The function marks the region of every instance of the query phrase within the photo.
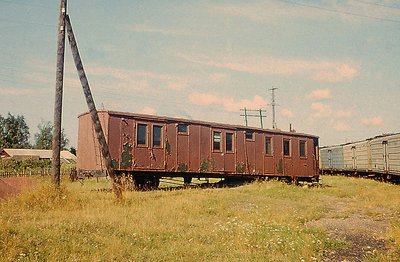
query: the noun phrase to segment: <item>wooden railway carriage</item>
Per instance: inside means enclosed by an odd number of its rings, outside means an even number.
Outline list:
[[[136,182],[151,179],[159,180],[160,177],[185,177],[188,183],[192,177],[216,177],[220,178],[239,177],[257,178],[264,177],[282,177],[294,180],[317,181],[319,172],[317,156],[318,137],[304,134],[231,125],[188,120],[175,118],[107,111],[99,111],[99,116],[109,147],[113,165],[117,173],[132,174]],[[77,161],[77,168],[79,173],[102,173],[104,166],[90,117],[87,112],[79,116],[79,127]]]

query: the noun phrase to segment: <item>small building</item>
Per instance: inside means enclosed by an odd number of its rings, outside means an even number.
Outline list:
[[[17,160],[30,159],[38,160],[45,159],[52,159],[52,150],[32,149],[4,149],[0,151],[0,159],[13,159]],[[71,153],[68,151],[61,151],[60,154],[60,159],[61,163],[76,163],[76,156]]]

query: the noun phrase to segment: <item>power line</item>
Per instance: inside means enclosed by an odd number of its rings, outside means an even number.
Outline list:
[[[396,9],[400,10],[400,7],[391,6],[383,5],[385,4],[376,3],[372,3],[367,1],[357,0],[352,0],[360,3],[362,3],[370,5],[378,6],[392,9]]]
[[[245,125],[248,126],[248,117],[256,117],[260,119],[260,124],[261,128],[265,128],[263,126],[263,118],[266,118],[266,116],[262,114],[267,112],[266,111],[261,109],[253,110],[247,109],[246,106],[244,109],[240,109],[240,111],[244,111],[244,114],[239,115],[242,116],[245,118]],[[252,112],[255,114],[248,114],[248,112]]]
[[[373,19],[383,21],[396,23],[400,23],[400,20],[396,20],[379,17],[372,16],[354,13],[345,11],[341,11],[336,9],[332,9],[324,7],[311,5],[306,4],[287,0],[277,0],[279,1],[290,4],[301,6],[305,7],[312,8],[329,12],[338,13],[346,15],[359,17]]]
[[[25,2],[14,1],[6,0],[0,0],[1,2],[5,2],[7,3],[19,5],[26,6],[41,8],[52,10],[57,10],[56,8],[52,8],[47,6],[42,5],[30,4],[29,4]]]
[[[0,21],[3,21],[13,23],[27,24],[36,25],[44,26],[49,27],[56,28],[56,26],[54,25],[39,23],[29,21],[17,20],[12,19],[0,18]]]

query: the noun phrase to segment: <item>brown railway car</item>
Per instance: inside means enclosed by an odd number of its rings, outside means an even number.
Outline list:
[[[113,165],[117,173],[131,174],[136,183],[147,183],[152,180],[157,185],[160,177],[184,177],[186,182],[190,182],[192,177],[247,178],[281,177],[291,180],[318,181],[318,137],[311,135],[241,126],[173,118],[109,111],[99,111],[99,117],[108,143]],[[79,174],[90,173],[102,174],[105,170],[89,113],[85,113],[79,116],[79,126],[77,160],[77,169]]]

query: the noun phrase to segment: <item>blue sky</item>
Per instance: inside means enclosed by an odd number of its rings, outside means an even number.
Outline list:
[[[266,128],[272,127],[271,98],[270,87],[277,87],[277,126],[288,131],[290,122],[296,131],[319,135],[322,146],[352,141],[380,134],[400,131],[399,111],[400,85],[400,1],[390,0],[312,1],[308,0],[234,1],[115,1],[98,0],[77,1],[69,0],[68,8],[83,61],[98,108],[122,111],[153,114],[225,123],[244,124],[244,119],[240,117],[240,108],[267,109]],[[57,34],[58,1],[0,0],[0,114],[23,114],[29,124],[32,138],[41,120],[53,120]],[[87,109],[79,81],[67,45],[63,113],[63,125],[72,145],[76,146],[78,123],[77,116]],[[259,127],[259,120],[251,119],[250,124]]]

